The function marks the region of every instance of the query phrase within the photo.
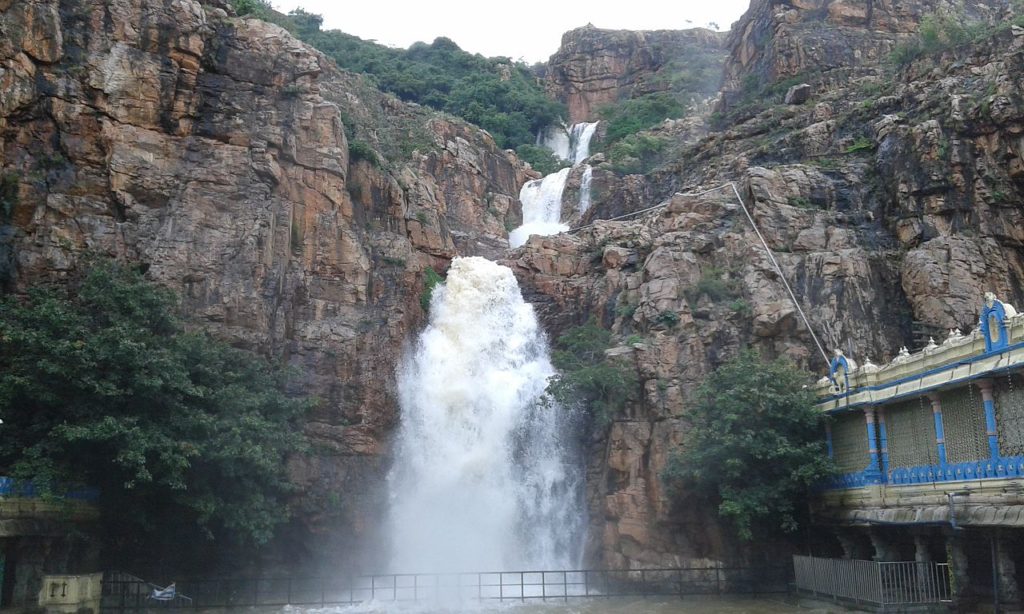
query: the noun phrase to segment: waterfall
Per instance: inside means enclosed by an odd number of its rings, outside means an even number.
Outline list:
[[[579,123],[572,126],[569,139],[570,145],[570,156],[565,157],[575,165],[579,164],[589,156],[589,145],[597,126],[599,122],[594,122],[590,123]]]
[[[539,180],[530,181],[523,186],[520,193],[523,215],[523,224],[509,233],[509,245],[514,248],[523,245],[531,235],[553,235],[568,230],[568,226],[561,223],[561,200],[570,169],[564,168]],[[538,136],[538,142],[551,149],[561,158],[572,162],[574,167],[589,157],[589,145],[599,122],[574,124],[568,131],[564,127],[550,127]],[[585,185],[581,184],[579,208],[583,210],[590,205],[590,169],[588,165],[584,172]]]
[[[538,133],[537,145],[545,147],[549,149],[562,160],[569,160],[571,155],[570,132],[563,126],[558,126],[552,125]]]
[[[585,166],[581,179],[578,210],[581,215],[585,213],[589,209],[590,205],[592,174],[592,168],[589,164]]]
[[[445,284],[434,289],[429,322],[399,372],[399,389],[402,417],[397,440],[396,461],[389,478],[391,501],[392,571],[400,573],[572,568],[579,564],[578,546],[582,529],[581,477],[570,442],[573,429],[569,412],[541,401],[548,379],[554,372],[543,335],[531,306],[523,300],[511,270],[479,257],[454,259]]]
[[[546,176],[542,179],[530,181],[522,187],[519,197],[522,204],[523,216],[523,224],[509,233],[509,243],[511,247],[517,247],[525,243],[530,235],[551,235],[569,230],[568,226],[560,223],[562,194],[571,169],[567,167]]]

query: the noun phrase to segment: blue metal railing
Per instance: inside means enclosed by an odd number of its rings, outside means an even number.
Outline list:
[[[0,476],[0,497],[11,497],[34,498],[42,496],[43,492],[31,481],[19,480],[6,476]],[[99,497],[99,490],[91,487],[76,487],[57,494],[60,498],[92,502],[96,501]]]

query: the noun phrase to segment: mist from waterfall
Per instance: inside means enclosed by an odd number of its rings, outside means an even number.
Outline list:
[[[527,182],[520,191],[523,215],[523,224],[509,233],[509,245],[514,248],[523,245],[531,235],[551,235],[566,231],[570,228],[561,222],[562,195],[571,170],[564,168],[541,179]],[[571,128],[559,127],[550,127],[538,136],[538,143],[550,149],[561,159],[572,162],[574,168],[589,157],[589,145],[599,122],[574,124]],[[588,164],[584,170],[584,175],[580,190],[579,210],[584,211],[590,206],[590,180],[592,169]]]
[[[399,390],[402,418],[398,433],[395,464],[389,476],[393,573],[575,568],[579,564],[584,515],[582,500],[582,469],[574,450],[572,414],[542,400],[548,379],[554,373],[545,340],[532,307],[523,300],[511,270],[479,257],[454,259],[445,283],[435,288],[430,309],[430,321],[399,371]]]

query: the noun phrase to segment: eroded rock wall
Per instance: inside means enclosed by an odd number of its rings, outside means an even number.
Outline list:
[[[383,510],[386,437],[398,417],[393,375],[405,341],[425,317],[419,304],[424,268],[444,269],[455,254],[497,254],[507,245],[505,227],[517,225],[521,215],[516,194],[532,174],[481,130],[385,96],[279,28],[260,21],[230,17],[222,6],[190,0],[0,1],[0,280],[9,292],[70,275],[88,254],[104,254],[141,265],[151,278],[178,292],[189,321],[237,344],[285,360],[299,369],[291,388],[322,400],[306,426],[315,453],[294,459],[292,469],[303,490],[300,503],[306,552],[292,545],[300,560],[359,560],[366,543],[375,542]],[[367,568],[380,570],[380,559],[362,558]]]
[[[696,95],[712,93],[718,86],[718,68],[724,57],[725,34],[705,29],[644,31],[606,30],[589,25],[564,33],[559,50],[549,59],[546,78],[548,92],[569,107],[569,124],[600,119],[597,112],[605,105],[646,94],[682,88]],[[693,83],[681,83],[687,70],[699,75],[696,64],[713,67],[710,80],[694,77]]]
[[[1004,15],[1008,2],[997,0],[993,2],[933,0],[752,0],[749,9],[734,26],[729,37],[729,57],[725,69],[724,89],[727,93],[740,91],[750,83],[759,85],[806,74],[876,65],[886,61],[897,45],[914,37],[926,16],[942,12],[958,16],[962,19],[993,23]]]
[[[871,30],[852,3],[836,2],[806,7],[799,2],[755,2],[732,38],[733,80],[751,75],[770,81],[824,65],[841,77],[813,80],[810,100],[801,105],[785,105],[780,98],[760,100],[750,115],[733,117],[707,134],[681,132],[679,126],[658,126],[648,135],[668,143],[661,165],[649,173],[623,176],[610,165],[595,159],[593,205],[583,222],[594,224],[570,235],[529,241],[509,258],[526,291],[554,336],[592,316],[617,335],[611,354],[638,373],[641,383],[637,396],[592,443],[588,489],[591,564],[628,568],[720,561],[741,564],[774,547],[745,548],[731,541],[716,519],[713,503],[686,496],[680,506],[671,507],[660,476],[669,454],[685,442],[687,408],[705,375],[743,347],[756,347],[765,357],[786,356],[820,376],[826,366],[729,186],[735,184],[828,353],[838,347],[858,361],[886,362],[904,345],[922,347],[927,340],[913,335],[922,326],[941,342],[949,328],[972,329],[985,290],[1016,304],[1024,303],[1024,122],[1024,90],[1016,75],[1023,74],[1024,28],[994,26],[980,42],[923,56],[903,66],[888,62],[890,46],[916,30],[926,3],[875,3]],[[599,221],[660,204],[664,206],[633,221]],[[818,35],[834,37],[835,56]],[[787,45],[803,50],[794,55],[778,52]],[[757,31],[766,38],[754,45],[751,35]],[[771,25],[758,31],[761,16]]]

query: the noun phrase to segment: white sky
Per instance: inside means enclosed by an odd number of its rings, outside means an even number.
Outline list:
[[[712,21],[725,31],[739,18],[749,5],[749,0],[614,0],[588,0],[581,2],[566,0],[522,0],[499,3],[463,0],[360,0],[345,2],[334,0],[271,0],[276,9],[286,12],[300,6],[310,12],[324,15],[324,29],[336,29],[386,45],[404,48],[417,41],[432,42],[437,36],[445,36],[455,41],[462,49],[489,57],[505,56],[530,62],[545,61],[558,49],[562,33],[589,23],[601,28],[642,30],[705,27]]]

